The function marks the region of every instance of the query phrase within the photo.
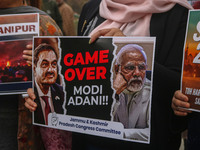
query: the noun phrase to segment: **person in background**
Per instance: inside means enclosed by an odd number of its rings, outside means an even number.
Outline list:
[[[25,5],[27,5],[38,8],[39,9],[41,9],[41,4],[42,4],[41,0],[35,0],[37,1],[31,0],[26,0],[25,3]]]
[[[189,108],[190,106],[189,102],[188,104],[188,100],[189,100],[187,96],[183,94],[182,94],[179,90],[175,92],[173,97],[172,100],[172,108],[174,112],[177,116],[186,116],[185,119],[186,120],[188,121],[188,128],[182,133],[182,137],[184,141],[184,149],[187,150],[192,150],[199,149],[200,136],[199,137],[200,131],[197,127],[199,123],[199,121],[198,119],[200,118],[198,114],[198,113],[185,110],[186,109],[177,108],[180,107]],[[192,5],[194,9],[200,9],[200,1],[191,1]],[[189,128],[189,133],[188,131]]]
[[[1,99],[0,104],[0,120],[1,118],[0,125],[0,149],[5,150],[22,150],[26,149],[37,150],[41,150],[45,149],[43,141],[40,133],[40,129],[37,127],[32,125],[32,114],[25,108],[24,104],[25,100],[19,95],[1,95],[0,98]],[[0,4],[0,15],[31,13],[39,13],[40,17],[40,35],[53,36],[63,35],[58,26],[56,25],[55,21],[42,11],[34,7],[28,6],[26,5],[28,4],[36,6],[40,6],[40,0],[29,0],[28,3],[24,0],[2,0]],[[68,144],[69,148],[71,145],[71,132],[65,132],[67,133],[62,132],[62,136],[65,140],[65,144]],[[30,51],[24,51],[24,55],[25,59],[30,58]],[[54,130],[54,132],[60,133],[60,130]],[[61,147],[61,143],[59,146]],[[54,148],[57,149],[59,148]]]
[[[80,17],[78,27],[78,36],[85,36],[90,35],[91,37],[89,43],[93,43],[99,36],[151,36],[156,37],[155,56],[153,76],[153,85],[151,113],[151,125],[150,144],[133,143],[88,135],[73,133],[72,149],[77,150],[81,149],[82,150],[88,149],[97,150],[123,149],[130,150],[128,149],[149,150],[178,150],[181,142],[181,133],[186,127],[186,123],[180,118],[176,119],[170,106],[173,93],[179,88],[182,62],[182,58],[185,35],[187,18],[188,14],[188,9],[193,9],[186,0],[168,0],[164,1],[150,0],[127,0],[123,1],[109,0],[90,0],[83,8]],[[180,125],[179,128],[175,128],[175,125]],[[171,121],[176,120],[175,123]]]
[[[41,9],[45,12],[50,16],[51,16],[54,21],[55,19],[56,24],[59,26],[62,31],[63,31],[62,24],[62,18],[60,13],[58,9],[58,7],[55,1],[53,0],[42,0],[42,2]]]
[[[113,149],[124,150],[124,149],[129,150],[135,149],[142,150],[178,150],[181,142],[181,133],[186,127],[185,119],[175,116],[171,107],[171,100],[175,91],[179,89],[182,64],[182,58],[188,12],[193,7],[185,0],[168,0],[164,1],[152,0],[127,0],[123,1],[109,0],[90,0],[83,8],[80,16],[78,28],[78,36],[88,35],[92,36],[89,42],[91,44],[101,36],[151,36],[156,37],[155,55],[153,75],[153,85],[151,113],[151,125],[150,143],[148,144],[136,143],[111,139],[107,138],[81,134],[77,133],[73,133],[72,150],[109,150]],[[30,91],[29,93],[30,98],[26,100],[26,105],[30,105],[30,109],[33,110],[32,106],[34,97]]]
[[[56,0],[59,10],[60,13],[62,17],[62,24],[63,34],[69,36],[74,36],[75,34],[74,18],[74,13],[72,8],[63,0]]]

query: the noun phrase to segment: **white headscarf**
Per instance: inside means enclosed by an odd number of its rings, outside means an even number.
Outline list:
[[[149,36],[149,32],[150,20],[153,13],[161,13],[166,12],[174,7],[175,4],[177,3],[189,9],[192,9],[192,6],[186,1],[188,0],[103,0],[100,4],[100,16],[106,19],[106,21],[105,21],[92,31],[91,35],[99,30],[109,28],[118,28],[127,36]]]

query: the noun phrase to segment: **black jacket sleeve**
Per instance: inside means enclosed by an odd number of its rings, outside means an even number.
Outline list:
[[[183,117],[178,117],[174,116],[171,107],[171,102],[173,95],[175,91],[180,89],[180,84],[182,64],[183,52],[185,36],[186,26],[188,13],[188,9],[187,9],[177,4],[171,10],[165,13],[157,14],[153,14],[151,21],[150,28],[150,32],[151,36],[155,36],[156,38],[155,62],[154,68],[153,81],[153,90],[152,111],[153,119],[155,119],[154,116],[159,116],[158,117],[160,122],[162,121],[166,123],[167,127],[173,129],[176,125],[180,129],[175,131],[179,132],[186,128],[187,123],[186,122],[187,120]],[[156,119],[152,121],[158,122]],[[157,115],[159,112],[160,116]]]

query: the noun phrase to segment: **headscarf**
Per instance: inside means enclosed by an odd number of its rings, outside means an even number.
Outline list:
[[[161,13],[166,12],[173,8],[176,3],[177,3],[189,9],[192,9],[192,6],[186,1],[188,0],[102,0],[100,4],[100,11],[99,9],[100,16],[106,19],[104,22],[94,29],[91,35],[99,30],[103,29],[112,28],[118,28],[127,36],[150,36],[149,29],[151,17],[153,13]]]

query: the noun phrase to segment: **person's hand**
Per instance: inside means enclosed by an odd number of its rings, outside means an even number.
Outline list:
[[[94,42],[95,40],[101,36],[125,36],[121,30],[117,28],[110,28],[108,29],[103,29],[98,31],[92,35],[91,36],[89,43],[90,44]]]
[[[116,75],[116,78],[114,79],[113,86],[116,91],[116,94],[120,94],[125,88],[126,90],[127,84],[127,82],[123,76],[119,71]]]
[[[190,105],[188,101],[189,101],[188,97],[182,93],[180,92],[182,91],[176,91],[174,94],[173,99],[172,97],[172,102],[171,106],[173,110],[175,115],[181,116],[185,116],[189,113],[190,113],[192,112],[183,108],[190,108]]]
[[[26,45],[26,47],[27,49],[23,51],[23,56],[22,56],[26,61],[28,64],[32,65],[32,45]]]
[[[27,91],[27,92],[29,96],[30,97],[26,97],[25,100],[25,104],[26,108],[27,108],[32,112],[36,110],[37,106],[37,105],[34,101],[35,97],[36,99],[34,92],[32,88],[29,88]]]

